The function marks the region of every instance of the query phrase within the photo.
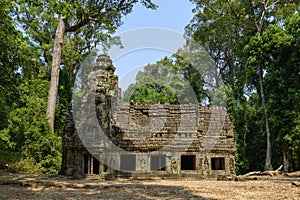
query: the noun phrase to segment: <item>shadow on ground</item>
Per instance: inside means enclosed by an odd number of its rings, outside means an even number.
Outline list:
[[[151,180],[140,180],[122,179],[109,181],[101,180],[94,178],[76,180],[68,179],[64,177],[56,176],[48,177],[50,176],[25,174],[14,177],[14,175],[5,175],[1,177],[0,187],[1,191],[1,198],[6,199],[69,199],[67,200],[76,199],[103,199],[107,200],[111,199],[113,200],[118,199],[122,200],[141,199],[145,200],[168,199],[172,199],[184,200],[188,199],[213,200],[212,198],[205,198],[182,186],[176,186],[162,185],[155,183],[155,179]]]

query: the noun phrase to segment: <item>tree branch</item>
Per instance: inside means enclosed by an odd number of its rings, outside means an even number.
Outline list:
[[[74,32],[81,28],[82,27],[88,24],[91,20],[95,21],[94,17],[95,19],[96,17],[101,15],[102,13],[102,16],[100,17],[102,20],[104,13],[102,12],[101,14],[101,10],[104,8],[107,1],[108,0],[104,0],[98,10],[98,12],[96,12],[90,15],[83,20],[82,20],[77,24],[70,27],[71,26],[67,26],[66,28],[66,32]],[[111,8],[110,8],[105,11],[106,12],[112,11],[111,10]],[[99,21],[98,19],[97,21]]]
[[[278,1],[273,2],[271,5],[267,6],[269,4],[266,4],[267,8],[266,6],[266,10],[267,10],[272,7],[272,6],[277,4],[277,2],[278,4],[280,0],[276,0]],[[268,0],[268,2],[269,2],[269,1]]]
[[[86,25],[90,22],[90,18],[88,17],[86,18],[78,23],[78,24],[75,25],[70,27],[67,27],[66,32],[74,32],[81,28],[82,27]]]

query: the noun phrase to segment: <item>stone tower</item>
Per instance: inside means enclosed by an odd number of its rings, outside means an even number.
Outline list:
[[[87,72],[87,84],[82,87],[93,87],[93,90],[86,89],[82,95],[80,107],[84,107],[86,102],[89,103],[94,103],[95,105],[97,121],[101,127],[104,133],[109,137],[111,132],[111,118],[112,120],[111,111],[112,105],[115,106],[120,97],[121,90],[117,87],[118,83],[118,77],[114,73],[116,68],[112,65],[112,61],[108,55],[104,54],[98,56],[91,72]],[[62,144],[63,148],[63,154],[61,174],[71,175],[84,173],[85,170],[83,164],[86,158],[82,158],[83,155],[88,153],[85,146],[82,142],[82,138],[78,133],[75,127],[73,112],[73,108],[70,107],[66,117],[65,125]],[[93,100],[90,100],[92,91],[95,95],[92,95]],[[90,133],[87,133],[87,138],[91,138]],[[99,160],[95,159],[95,163]],[[94,85],[89,85],[90,82]]]

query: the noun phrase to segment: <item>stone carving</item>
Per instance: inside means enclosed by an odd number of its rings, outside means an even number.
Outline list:
[[[202,165],[203,159],[199,159],[199,170],[202,170]]]
[[[171,168],[172,174],[177,174],[178,172],[178,166],[177,159],[174,157],[172,157],[171,160]]]
[[[145,158],[141,158],[140,163],[142,172],[143,171],[147,170],[146,169],[146,162]]]
[[[232,158],[230,158],[229,165],[230,171],[232,174],[235,173],[234,159]]]
[[[207,171],[209,168],[209,163],[207,158],[206,157],[204,163],[204,167]]]

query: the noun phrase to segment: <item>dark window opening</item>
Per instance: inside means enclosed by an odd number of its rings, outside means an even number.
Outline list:
[[[196,156],[194,155],[182,155],[181,158],[181,170],[196,170]]]
[[[212,170],[225,170],[225,159],[223,158],[211,158],[211,166]]]
[[[100,164],[98,159],[94,157],[93,158],[93,174],[99,174],[100,170],[99,172],[99,168]]]
[[[88,174],[89,172],[89,155],[87,154],[83,154],[83,166],[84,174]]]
[[[120,164],[120,170],[125,171],[135,171],[136,169],[136,156],[134,155],[121,155]]]
[[[163,171],[165,170],[166,162],[166,156],[164,155],[152,155],[151,158],[151,167],[150,165],[151,171],[159,170]]]

